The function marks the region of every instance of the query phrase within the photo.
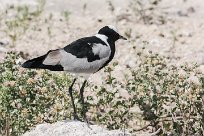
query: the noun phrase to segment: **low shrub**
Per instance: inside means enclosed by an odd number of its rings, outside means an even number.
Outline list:
[[[18,63],[19,56],[13,53],[9,53],[8,55],[0,65],[0,131],[2,135],[6,134],[15,135],[19,135],[30,129],[33,125],[38,124],[44,122],[54,122],[70,117],[70,104],[69,99],[67,95],[67,88],[70,82],[69,77],[64,74],[51,74],[50,72],[43,70],[27,70],[21,67]]]
[[[137,69],[127,68],[127,74],[122,82],[111,75],[115,65],[105,68],[106,78],[102,85],[95,85],[89,84],[89,95],[85,97],[88,119],[96,124],[101,124],[110,129],[127,129],[133,133],[138,132],[142,133],[143,131],[151,133],[155,133],[163,135],[204,135],[204,78],[203,74],[199,71],[198,66],[191,64],[187,65],[175,66],[169,63],[169,59],[151,52],[147,52],[143,49],[137,49],[138,65]],[[7,133],[11,135],[19,135],[27,131],[35,125],[44,122],[50,123],[69,118],[70,120],[72,110],[69,96],[67,94],[67,89],[70,83],[70,76],[63,74],[55,73],[43,70],[29,70],[21,68],[17,63],[19,56],[11,52],[0,65],[0,131],[3,135]],[[74,92],[78,113],[82,113],[79,98],[78,92]]]
[[[199,70],[197,65],[191,64],[186,64],[178,66],[175,66],[169,63],[170,62],[168,58],[143,50],[136,52],[138,59],[139,65],[137,69],[129,69],[131,74],[127,76],[125,82],[118,81],[116,77],[112,77],[111,73],[107,74],[106,87],[103,86],[99,87],[95,87],[94,92],[97,92],[98,101],[93,106],[95,110],[92,115],[94,119],[112,129],[121,129],[125,128],[133,132],[139,131],[158,132],[158,134],[169,135],[204,135],[204,75]]]

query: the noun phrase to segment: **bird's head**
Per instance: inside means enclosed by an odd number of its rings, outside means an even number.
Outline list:
[[[105,26],[98,31],[98,34],[101,34],[107,36],[109,40],[111,40],[115,42],[116,41],[119,39],[127,40],[127,39],[119,34],[117,28],[115,26],[109,25],[107,26]]]

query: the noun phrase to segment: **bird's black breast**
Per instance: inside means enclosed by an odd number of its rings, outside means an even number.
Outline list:
[[[105,42],[104,42],[100,39],[94,36],[92,37],[88,37],[82,38],[78,40],[77,40],[70,44],[65,47],[64,48],[65,51],[69,53],[70,53],[78,58],[87,58],[88,62],[92,62],[96,60],[99,60],[100,58],[98,54],[94,54],[92,50],[92,47],[96,44],[101,44],[105,46],[107,46]]]

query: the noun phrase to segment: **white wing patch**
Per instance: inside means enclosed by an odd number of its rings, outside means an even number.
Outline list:
[[[43,62],[44,65],[55,65],[59,64],[60,61],[62,56],[60,52],[60,50],[54,50],[56,51],[52,51],[48,54]]]
[[[102,44],[94,44],[92,48],[92,53],[93,51],[94,55],[99,55],[100,58],[104,58],[108,56],[110,56],[111,51],[110,47]]]

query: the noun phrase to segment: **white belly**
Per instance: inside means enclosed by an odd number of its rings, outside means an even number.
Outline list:
[[[75,56],[69,53],[62,53],[63,55],[62,59],[60,60],[60,64],[63,66],[64,70],[72,73],[90,73],[90,74],[95,72],[104,65],[104,64],[109,58],[109,56],[103,58],[99,60],[96,60],[92,62],[88,62],[87,58],[78,58]]]

